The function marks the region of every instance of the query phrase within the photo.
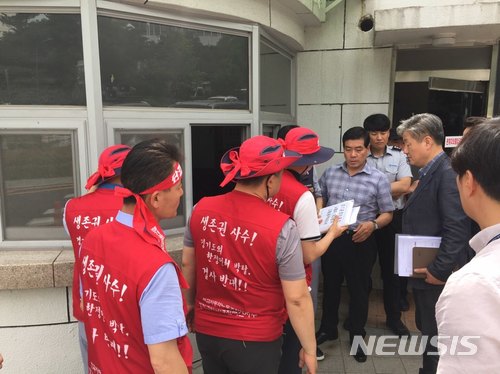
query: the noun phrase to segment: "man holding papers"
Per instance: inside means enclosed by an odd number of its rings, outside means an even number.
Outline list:
[[[296,127],[287,132],[284,141],[285,154],[290,151],[302,156],[293,163],[283,172],[282,181],[279,192],[268,200],[268,204],[274,208],[290,216],[296,223],[300,238],[306,273],[306,280],[310,288],[312,280],[312,268],[311,263],[322,255],[334,239],[340,235],[345,229],[331,224],[325,236],[321,238],[315,201],[314,197],[308,188],[300,182],[300,177],[312,169],[313,165],[321,164],[329,160],[335,154],[333,149],[319,145],[319,136],[313,131],[304,127]],[[301,374],[302,370],[298,365],[296,359],[301,348],[300,343],[288,319],[284,327],[284,336],[282,348],[282,354],[278,374]],[[324,355],[318,347],[316,354],[318,360],[324,359]]]
[[[480,225],[481,231],[471,239],[470,244],[476,253],[475,257],[461,269],[450,276],[436,306],[436,315],[440,340],[446,347],[441,354],[438,366],[438,373],[500,373],[500,362],[497,357],[500,350],[500,320],[498,316],[500,308],[500,127],[500,116],[472,129],[457,147],[452,157],[452,167],[458,174],[457,183],[463,208],[468,215]],[[474,336],[478,338],[469,338],[469,343],[473,343],[477,351],[473,354],[464,355],[463,352],[470,352],[470,348],[460,344],[456,347],[457,354],[453,354],[452,339],[445,336],[458,337],[462,343],[467,337]]]
[[[360,207],[356,222],[338,238],[334,240],[322,258],[322,268],[324,284],[323,314],[320,328],[316,335],[318,345],[328,340],[335,340],[338,336],[338,313],[342,282],[345,275],[350,297],[349,309],[350,327],[350,341],[352,345],[355,336],[366,336],[365,328],[368,312],[368,300],[371,271],[376,254],[376,246],[373,231],[385,226],[391,221],[393,208],[389,182],[383,173],[367,164],[369,134],[361,127],[354,127],[345,132],[342,139],[343,143],[345,162],[328,168],[319,180],[323,203],[328,206],[354,199],[354,205]],[[354,359],[359,362],[366,362],[366,354],[360,345],[355,351]]]
[[[417,327],[428,339],[423,355],[423,366],[419,373],[435,373],[438,362],[437,347],[431,344],[431,338],[437,335],[437,328],[435,314],[435,305],[446,281],[454,269],[463,265],[467,260],[471,223],[463,211],[459,197],[456,182],[456,175],[451,168],[449,158],[443,151],[444,132],[441,120],[433,114],[424,113],[415,115],[409,119],[402,122],[397,131],[403,138],[405,152],[411,165],[419,167],[419,184],[408,200],[403,210],[403,234],[441,237],[438,253],[433,262],[426,268],[415,269],[416,273],[424,274],[426,278],[409,278],[409,286],[413,288],[413,292],[416,308],[415,318]]]

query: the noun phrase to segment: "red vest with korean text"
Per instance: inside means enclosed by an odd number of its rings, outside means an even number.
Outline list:
[[[80,276],[82,280],[85,319],[84,319],[88,345],[89,373],[103,374],[114,373],[154,373],[151,363],[147,346],[144,342],[139,302],[143,292],[159,268],[167,263],[173,263],[177,272],[180,285],[186,284],[179,269],[168,253],[164,252],[157,247],[147,243],[138,235],[134,229],[115,221],[90,232],[84,241],[80,258]],[[178,348],[190,371],[192,364],[192,349],[187,335],[177,339]]]
[[[293,218],[296,205],[301,196],[305,193],[309,191],[309,189],[297,180],[291,172],[286,169],[283,173],[281,186],[278,194],[268,200],[269,205]],[[306,273],[306,280],[309,287],[312,280],[312,266],[308,264],[304,266]]]
[[[113,220],[123,204],[123,198],[114,195],[114,189],[98,188],[95,192],[76,198],[69,200],[65,208],[65,220],[72,243],[75,259],[75,270],[73,274],[72,301],[73,299],[73,314],[76,319],[82,322],[83,314],[80,308],[80,298],[79,273],[77,268],[80,245],[87,234],[94,228]]]
[[[202,199],[196,206],[191,217],[190,226],[195,248],[196,264],[195,328],[199,332],[209,335],[237,340],[254,341],[273,341],[281,336],[284,319],[284,298],[276,260],[276,247],[279,234],[288,216],[271,208],[258,197],[237,191],[233,191],[227,194]]]

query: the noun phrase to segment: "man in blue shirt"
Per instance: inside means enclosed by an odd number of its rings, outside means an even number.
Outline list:
[[[352,225],[339,238],[335,239],[327,251],[322,257],[322,268],[324,285],[323,300],[323,311],[320,329],[316,336],[318,345],[328,340],[338,339],[338,314],[343,276],[345,276],[350,297],[349,308],[350,330],[350,341],[352,345],[355,336],[366,336],[364,327],[367,320],[371,269],[376,255],[374,231],[389,224],[392,219],[393,204],[390,192],[390,185],[385,175],[367,163],[370,139],[368,133],[361,127],[354,127],[345,132],[342,139],[344,151],[345,162],[328,168],[321,177],[319,181],[322,192],[322,199],[325,206],[333,205],[348,200],[354,200],[354,205],[360,207],[356,223]],[[366,362],[366,354],[360,345],[355,350],[354,358],[359,362]]]

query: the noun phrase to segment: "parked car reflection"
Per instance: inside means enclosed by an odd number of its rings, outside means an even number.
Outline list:
[[[248,102],[240,100],[234,96],[213,96],[206,99],[202,99],[176,102],[172,107],[183,108],[193,108],[216,109],[248,109]]]

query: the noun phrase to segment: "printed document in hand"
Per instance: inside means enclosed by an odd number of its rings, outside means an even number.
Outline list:
[[[413,235],[396,234],[395,252],[394,273],[402,276],[409,277],[413,275],[413,248],[418,247],[435,248],[439,248],[441,241],[441,237]]]
[[[356,222],[360,207],[354,207],[354,200],[348,200],[343,202],[323,208],[320,211],[321,222],[320,225],[320,232],[325,233],[333,223],[335,216],[339,216],[339,226],[342,226],[354,224]]]

